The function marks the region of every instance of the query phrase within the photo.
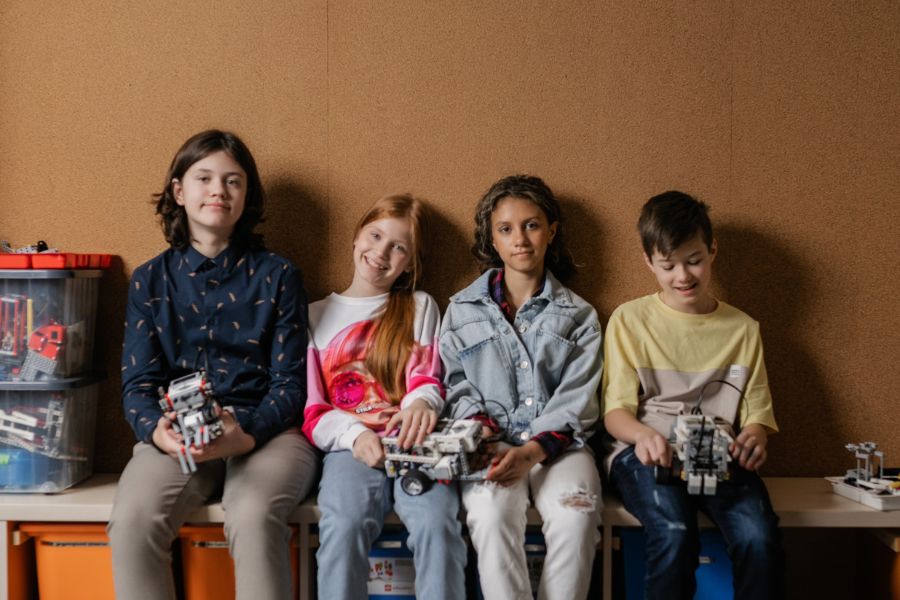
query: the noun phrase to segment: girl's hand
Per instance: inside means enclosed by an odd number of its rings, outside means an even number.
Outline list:
[[[672,450],[670,444],[663,436],[653,429],[648,427],[645,431],[638,433],[635,438],[635,454],[641,463],[645,465],[659,465],[667,468],[671,466],[672,454]]]
[[[400,423],[400,431],[397,437],[398,444],[401,448],[408,449],[423,442],[425,438],[435,427],[437,420],[437,414],[428,403],[421,399],[416,399],[409,406],[395,414],[386,425],[385,431],[389,433]]]
[[[191,447],[190,451],[196,463],[246,454],[253,450],[256,444],[255,438],[244,432],[232,413],[216,407],[223,425],[223,434],[202,448]]]
[[[379,436],[370,430],[366,430],[355,439],[352,450],[354,458],[373,468],[379,468],[383,466],[385,458],[384,450]]]
[[[525,477],[533,466],[546,458],[546,452],[538,442],[530,441],[521,447],[505,447],[497,450],[486,478],[488,481],[493,481],[502,486],[509,486]]]
[[[177,461],[181,450],[183,437],[174,431],[172,421],[175,417],[175,412],[167,412],[158,421],[157,425],[152,434],[152,441],[157,448]]]
[[[756,471],[764,464],[767,458],[767,432],[762,425],[754,423],[745,426],[731,445],[729,450],[733,459],[737,459],[740,466],[748,470]]]

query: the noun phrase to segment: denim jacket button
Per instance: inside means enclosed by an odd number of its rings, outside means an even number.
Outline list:
[[[533,403],[533,398],[531,397],[527,397],[524,402],[525,405],[527,406],[531,406]]]
[[[526,369],[530,366],[529,365],[528,361],[524,361],[523,359],[518,365],[520,369]]]
[[[524,431],[519,434],[520,439],[524,441],[525,441],[529,440],[531,436],[529,432],[525,431]]]
[[[519,333],[524,333],[527,331],[528,327],[526,324],[521,324],[518,329]]]

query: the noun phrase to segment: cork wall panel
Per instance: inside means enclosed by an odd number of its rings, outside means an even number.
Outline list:
[[[131,438],[118,406],[118,351],[126,282],[133,268],[165,247],[149,203],[176,148],[188,135],[207,127],[226,127],[241,133],[254,152],[272,200],[264,231],[271,246],[303,266],[311,298],[345,287],[351,278],[350,247],[353,226],[366,207],[385,192],[410,191],[431,200],[439,216],[427,287],[441,303],[478,273],[470,256],[473,206],[480,195],[497,177],[518,171],[542,175],[563,199],[572,249],[583,268],[571,287],[596,305],[604,321],[619,302],[654,291],[655,283],[642,262],[634,224],[644,199],[666,189],[681,188],[710,202],[718,228],[717,293],[761,321],[782,435],[774,437],[768,474],[805,475],[841,472],[849,462],[841,444],[865,439],[879,440],[896,463],[900,458],[899,415],[891,394],[899,386],[895,261],[900,138],[900,10],[895,3],[567,2],[260,2],[251,9],[238,2],[45,5],[15,0],[0,4],[0,237],[21,245],[43,238],[63,248],[111,252],[121,257],[103,284],[100,356],[111,377],[104,390],[97,448],[98,470],[118,470],[126,461]]]
[[[98,426],[96,469],[119,470],[127,459],[134,438],[120,410],[118,370],[127,279],[134,268],[166,247],[153,213],[152,194],[161,190],[169,162],[184,139],[205,128],[216,127],[238,131],[254,152],[271,198],[267,231],[269,244],[314,272],[317,263],[303,259],[315,253],[318,236],[326,234],[324,212],[326,125],[326,8],[324,2],[260,3],[252,13],[240,2],[161,2],[149,4],[88,2],[51,4],[27,2],[3,2],[0,13],[0,237],[20,246],[42,239],[65,250],[107,252],[120,256],[103,281],[97,355],[110,377],[102,390]],[[301,212],[316,233],[292,226]]]
[[[897,48],[898,8],[877,3],[845,4],[770,4],[736,5],[734,44],[734,112],[731,195],[735,202],[735,213],[723,224],[719,279],[730,296],[762,323],[773,392],[784,435],[773,438],[772,454],[802,470],[840,472],[850,457],[840,448],[844,443],[871,439],[880,442],[895,464],[900,458],[897,435],[898,407],[883,391],[896,385],[895,364],[900,346],[895,332],[900,322],[892,298],[899,290],[890,276],[898,246],[895,229],[900,217],[900,203],[896,202],[898,145],[897,104],[900,87],[896,59],[884,60],[885,47]],[[890,171],[894,180],[883,179]]]

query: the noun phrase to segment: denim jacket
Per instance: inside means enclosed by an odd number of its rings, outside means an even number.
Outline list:
[[[440,350],[445,372],[447,417],[464,418],[479,413],[489,414],[500,426],[507,442],[520,446],[537,434],[552,431],[573,433],[573,447],[583,446],[586,431],[599,418],[600,410],[597,392],[602,370],[601,330],[597,314],[591,305],[565,287],[548,270],[543,291],[529,300],[519,310],[512,325],[506,320],[500,308],[490,297],[489,282],[495,270],[489,270],[468,287],[451,297],[440,332]]]

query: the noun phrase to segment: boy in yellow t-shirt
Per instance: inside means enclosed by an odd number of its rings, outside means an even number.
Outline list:
[[[647,265],[657,279],[661,292],[625,303],[614,311],[607,329],[602,389],[608,454],[606,464],[613,487],[621,494],[625,507],[640,520],[645,530],[647,554],[646,598],[693,598],[699,545],[696,511],[703,510],[723,532],[734,567],[735,598],[775,599],[782,594],[780,538],[766,488],[757,472],[767,458],[766,447],[769,434],[777,431],[763,356],[758,323],[736,308],[714,298],[709,287],[717,249],[706,205],[685,193],[670,191],[651,198],[644,206],[638,224]],[[734,439],[728,450],[731,458],[729,478],[718,483],[715,495],[691,495],[681,479],[672,484],[657,483],[654,470],[672,467],[673,453],[669,440],[677,415],[695,412],[717,419]]]

